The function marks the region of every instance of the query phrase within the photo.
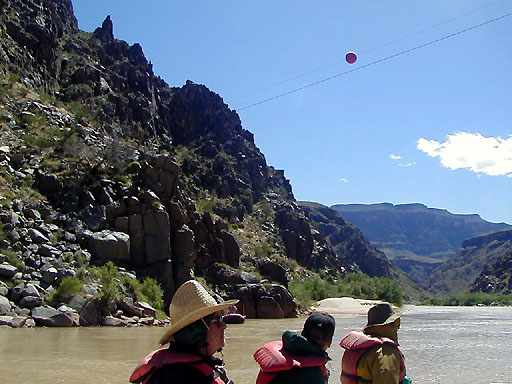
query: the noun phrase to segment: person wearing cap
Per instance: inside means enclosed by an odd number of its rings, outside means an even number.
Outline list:
[[[342,359],[341,384],[348,384],[371,383],[376,384],[394,384],[410,382],[405,371],[404,357],[398,347],[398,330],[400,326],[400,317],[403,311],[395,309],[388,303],[379,303],[370,308],[367,315],[368,320],[363,332],[352,331],[340,342],[340,346],[345,348]]]
[[[282,341],[275,341],[264,345],[255,352],[254,357],[260,367],[256,384],[302,384],[325,384],[328,380],[328,371],[325,365],[330,359],[326,351],[330,347],[335,328],[335,320],[328,312],[314,312],[306,319],[301,334],[286,330],[282,336]]]
[[[194,280],[190,280],[181,285],[175,293],[169,307],[170,312],[171,326],[160,340],[160,346],[169,344],[168,348],[163,348],[150,353],[140,362],[130,377],[130,383],[157,384],[228,384],[232,383],[227,377],[222,360],[213,356],[215,352],[221,350],[224,345],[224,331],[227,327],[223,320],[224,310],[236,304],[239,300],[231,300],[219,303],[212,297],[200,283]]]

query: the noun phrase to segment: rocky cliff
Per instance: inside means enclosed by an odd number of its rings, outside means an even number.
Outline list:
[[[243,129],[237,113],[229,109],[220,96],[203,86],[189,81],[181,87],[172,87],[154,73],[139,44],[130,45],[113,37],[113,21],[109,17],[92,33],[79,31],[70,0],[8,0],[3,2],[0,15],[0,98],[1,104],[0,157],[1,280],[2,312],[11,316],[10,324],[30,323],[27,319],[39,311],[56,309],[63,299],[51,301],[66,277],[81,281],[79,292],[66,298],[65,303],[81,318],[74,323],[96,324],[109,317],[135,316],[144,312],[107,295],[111,302],[99,302],[98,291],[105,291],[113,280],[118,286],[111,288],[134,300],[138,297],[134,279],[155,278],[164,289],[164,301],[168,303],[177,287],[190,278],[201,277],[224,298],[239,298],[248,317],[287,317],[296,315],[296,304],[286,287],[290,278],[304,278],[318,271],[342,277],[351,263],[332,249],[294,200],[291,187],[283,172],[267,165],[264,156],[254,144],[253,134]],[[89,267],[108,265],[114,262],[119,271],[103,270],[112,277],[101,283]],[[300,268],[287,268],[288,260],[293,260]],[[25,296],[38,299],[23,300]]]
[[[396,266],[379,250],[373,247],[358,228],[346,220],[339,214],[335,210],[317,203],[305,202],[300,202],[300,206],[304,209],[317,230],[326,238],[328,242],[339,256],[346,259],[352,263],[352,268],[360,271],[370,276],[384,277],[389,278],[397,282],[403,290],[407,299],[416,301],[426,297],[428,294],[404,272]]]
[[[421,204],[410,204],[396,205],[384,203],[367,205],[360,204],[331,206],[338,213],[361,229],[364,234],[376,248],[384,252],[389,259],[417,281],[421,282],[428,277],[432,270],[454,255],[460,248],[464,240],[483,233],[496,230],[504,229],[511,226],[504,223],[491,223],[482,219],[477,215],[465,215],[453,214],[445,210],[429,208]]]
[[[512,228],[500,231],[493,232],[475,237],[464,241],[458,253],[432,272],[431,276],[425,281],[425,285],[429,287],[429,291],[437,295],[448,295],[472,292],[500,293],[510,293],[510,273],[512,253]]]

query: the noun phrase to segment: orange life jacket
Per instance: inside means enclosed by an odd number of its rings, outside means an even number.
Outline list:
[[[325,356],[317,355],[295,355],[283,348],[282,341],[276,341],[265,344],[254,353],[254,358],[261,368],[257,378],[256,384],[268,384],[279,372],[289,370],[296,367],[300,368],[309,367],[320,367],[325,377],[328,377],[328,371],[325,365],[329,359]]]
[[[405,376],[405,366],[404,357],[398,347],[398,343],[386,337],[379,337],[367,335],[362,332],[352,331],[339,343],[341,347],[345,348],[344,355],[343,353],[341,368],[342,368],[341,379],[341,384],[357,384],[360,382],[367,383],[371,383],[371,380],[367,380],[357,376],[357,365],[363,354],[376,346],[386,344],[396,347],[400,356],[400,361],[399,382],[401,383]]]
[[[141,362],[140,362],[131,375],[129,381],[132,383],[139,383],[146,384],[155,370],[165,365],[181,363],[188,363],[208,377],[213,375],[212,384],[226,384],[221,378],[215,375],[216,371],[211,366],[204,362],[202,357],[198,355],[176,351],[169,350],[168,347],[150,352]]]

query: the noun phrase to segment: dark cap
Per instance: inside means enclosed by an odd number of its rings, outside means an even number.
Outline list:
[[[303,331],[305,337],[307,338],[311,331],[315,329],[321,331],[324,336],[324,339],[329,339],[333,337],[335,329],[335,320],[332,315],[326,312],[313,312],[306,320],[304,324]]]

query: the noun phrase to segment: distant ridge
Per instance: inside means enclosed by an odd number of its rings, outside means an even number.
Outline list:
[[[359,229],[351,223],[347,221],[337,212],[331,208],[318,203],[301,201],[299,205],[305,211],[317,230],[324,236],[335,251],[337,255],[355,264],[360,271],[370,276],[386,277],[395,281],[401,286],[404,291],[404,296],[409,300],[416,301],[426,297],[427,293],[420,288],[407,274],[391,262],[381,251],[374,248]]]
[[[422,282],[430,273],[434,269],[454,255],[460,248],[464,240],[492,231],[502,230],[511,227],[505,223],[491,223],[482,219],[478,214],[454,214],[444,209],[430,208],[421,203],[402,204],[380,203],[378,204],[338,204],[331,207],[343,217],[358,227],[368,239],[374,247],[384,252],[388,258],[401,268],[417,281]]]
[[[499,294],[510,293],[510,273],[512,265],[512,228],[481,235],[464,241],[459,252],[432,272],[431,276],[424,282],[435,295],[449,295],[472,292],[482,292]]]

